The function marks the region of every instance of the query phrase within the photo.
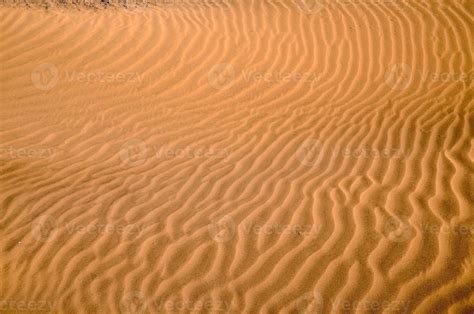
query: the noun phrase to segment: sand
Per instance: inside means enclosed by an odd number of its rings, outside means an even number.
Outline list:
[[[302,0],[182,1],[150,6],[48,7],[3,4],[0,8],[0,116],[0,312],[122,313],[474,313],[474,199],[473,2],[457,0],[356,1],[336,0],[308,3]]]

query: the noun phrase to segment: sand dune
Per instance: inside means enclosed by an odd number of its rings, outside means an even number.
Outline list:
[[[0,8],[1,118],[0,312],[123,313],[474,313],[474,191],[473,2],[469,0],[332,1],[183,1],[147,6],[112,6],[95,10],[71,5],[42,8],[5,4]]]

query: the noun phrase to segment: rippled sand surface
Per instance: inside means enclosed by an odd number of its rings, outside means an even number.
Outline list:
[[[99,8],[0,6],[0,312],[121,313],[474,313],[474,201],[473,0],[351,1],[255,0],[181,1],[149,6]]]

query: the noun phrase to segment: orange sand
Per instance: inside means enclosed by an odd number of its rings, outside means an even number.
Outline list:
[[[182,1],[150,7],[89,9],[6,6],[0,8],[1,145],[0,150],[0,312],[123,313],[472,313],[474,309],[474,199],[473,2],[457,0],[354,1],[332,0],[305,4],[304,0]]]

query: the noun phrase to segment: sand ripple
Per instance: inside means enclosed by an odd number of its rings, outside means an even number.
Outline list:
[[[472,2],[459,0],[427,1],[304,1],[176,1],[147,8],[91,10],[58,8],[47,10],[3,6],[0,10],[1,161],[0,270],[0,311],[18,312],[23,301],[30,311],[106,313],[124,312],[335,313],[469,313],[474,310],[474,253],[473,172],[474,168],[473,35]]]

